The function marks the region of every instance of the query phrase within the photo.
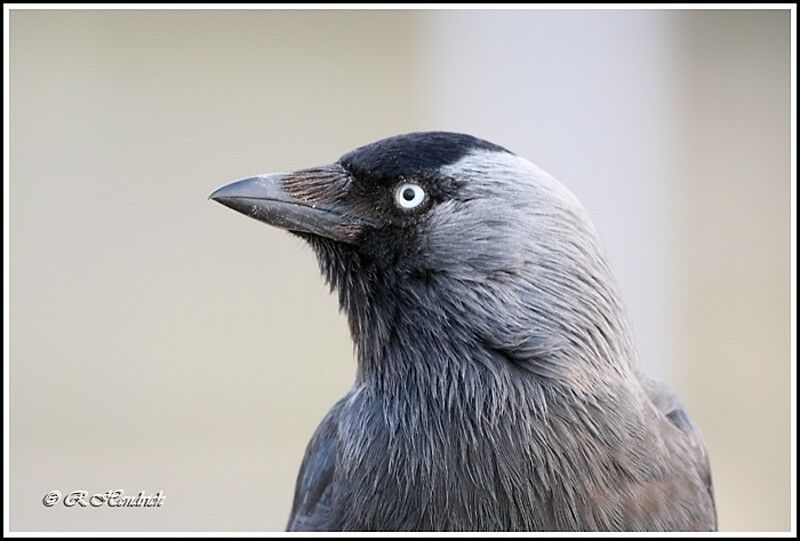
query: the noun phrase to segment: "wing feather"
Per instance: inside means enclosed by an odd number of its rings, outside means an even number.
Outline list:
[[[717,519],[710,463],[707,451],[700,432],[693,422],[678,396],[663,383],[640,375],[640,380],[651,402],[668,420],[670,424],[678,429],[687,440],[692,462],[699,477],[705,486],[707,493],[711,515],[709,519],[715,531],[717,527]],[[663,437],[671,437],[666,433]]]
[[[297,480],[293,505],[287,527],[287,531],[311,531],[324,530],[329,519],[335,492],[335,479],[338,430],[338,419],[342,400],[330,410],[317,429],[306,450]]]

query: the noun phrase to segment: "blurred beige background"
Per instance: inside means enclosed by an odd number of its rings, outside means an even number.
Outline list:
[[[789,11],[436,11],[329,12],[237,11],[12,11],[10,21],[11,121],[11,530],[283,530],[304,446],[326,411],[349,387],[355,368],[346,324],[319,276],[312,254],[300,241],[205,200],[215,187],[245,175],[328,163],[351,148],[396,133],[432,129],[465,131],[503,145],[541,165],[573,190],[588,208],[604,238],[632,318],[642,363],[680,393],[705,436],[712,460],[721,530],[787,530],[790,526],[789,193]],[[163,490],[168,500],[162,509],[71,509],[42,507],[47,490],[103,492],[117,487],[130,492]]]

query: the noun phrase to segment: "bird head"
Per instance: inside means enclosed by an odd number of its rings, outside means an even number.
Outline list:
[[[498,356],[549,377],[563,377],[577,366],[574,360],[558,359],[576,349],[596,364],[599,358],[630,357],[627,328],[614,284],[594,227],[576,198],[561,184],[533,164],[502,147],[468,135],[442,132],[425,132],[394,136],[353,150],[332,164],[293,172],[261,175],[234,182],[215,191],[210,198],[238,212],[301,236],[315,249],[324,277],[338,293],[362,358],[374,359],[392,349],[391,340],[425,339],[429,342],[447,341],[487,348]]]

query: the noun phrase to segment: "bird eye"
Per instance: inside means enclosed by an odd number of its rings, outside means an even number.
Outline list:
[[[411,209],[420,205],[425,198],[425,192],[421,186],[414,184],[406,183],[397,187],[395,194],[396,203],[402,208],[407,209]]]

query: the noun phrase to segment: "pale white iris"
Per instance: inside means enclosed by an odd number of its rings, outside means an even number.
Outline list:
[[[397,187],[395,191],[395,201],[401,208],[408,209],[412,209],[420,205],[425,200],[425,191],[418,185],[410,183],[404,183]]]

